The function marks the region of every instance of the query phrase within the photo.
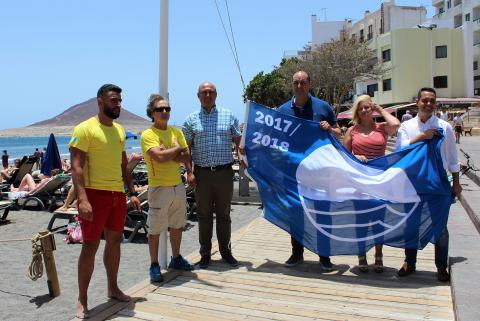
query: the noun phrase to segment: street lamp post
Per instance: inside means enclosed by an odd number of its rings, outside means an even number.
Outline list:
[[[159,60],[159,94],[168,99],[169,98],[168,89],[168,26],[169,4],[169,0],[161,0],[160,9],[160,37]],[[159,239],[158,258],[160,267],[166,270],[167,266],[167,231],[165,231],[160,233]]]

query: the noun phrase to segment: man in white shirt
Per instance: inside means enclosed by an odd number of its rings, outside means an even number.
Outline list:
[[[434,113],[436,108],[436,91],[432,88],[425,87],[419,90],[416,102],[419,110],[417,116],[401,124],[397,137],[396,150],[400,149],[423,140],[431,140],[434,136],[439,134],[438,129],[442,128],[445,138],[441,146],[441,155],[444,169],[452,172],[453,182],[453,191],[458,198],[462,191],[459,179],[460,164],[458,160],[453,129],[449,123],[436,117]],[[448,265],[448,249],[449,235],[446,225],[435,245],[435,262],[437,269],[437,277],[440,282],[448,282],[450,277],[447,271]],[[407,276],[415,271],[417,249],[405,249],[405,253],[406,257],[405,262],[398,272],[398,276]]]

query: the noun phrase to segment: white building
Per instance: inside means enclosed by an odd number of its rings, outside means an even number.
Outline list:
[[[364,17],[347,28],[347,33],[348,37],[361,41],[369,41],[383,34],[400,29],[407,28],[414,26],[423,24],[426,20],[426,8],[422,6],[418,7],[408,6],[396,6],[394,0],[384,0],[379,10],[372,12],[365,10]]]
[[[458,28],[463,30],[464,46],[465,71],[467,96],[480,95],[480,72],[478,68],[480,57],[480,0],[432,0],[432,5],[435,9],[435,15],[432,20],[432,24],[443,25],[447,24],[452,28]]]
[[[352,21],[319,21],[316,15],[311,15],[312,37],[311,45],[317,46],[326,43],[330,42],[333,40],[339,40],[342,31],[347,29],[351,22]]]

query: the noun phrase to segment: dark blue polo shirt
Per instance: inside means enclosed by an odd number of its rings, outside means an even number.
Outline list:
[[[326,102],[315,97],[310,96],[310,98],[305,106],[301,107],[296,107],[294,101],[295,97],[281,105],[277,110],[282,113],[304,119],[311,120],[319,122],[325,120],[332,126],[336,124],[336,119],[335,114],[332,107]]]

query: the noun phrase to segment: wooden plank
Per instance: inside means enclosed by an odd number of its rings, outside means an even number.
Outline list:
[[[172,295],[176,296],[182,293],[189,298],[194,299],[198,296],[202,297],[213,297],[215,302],[219,302],[219,299],[226,299],[232,302],[237,306],[239,302],[244,302],[253,303],[253,308],[257,305],[269,305],[274,307],[273,310],[278,312],[281,309],[286,308],[296,310],[315,311],[316,314],[319,308],[324,312],[337,313],[338,309],[343,309],[347,303],[349,309],[357,311],[358,315],[369,317],[374,317],[374,312],[377,316],[383,316],[387,310],[395,320],[401,317],[399,315],[411,315],[410,319],[414,319],[421,320],[428,315],[433,316],[437,319],[444,319],[446,315],[451,317],[452,309],[439,307],[434,310],[414,304],[385,304],[385,301],[381,302],[376,300],[361,300],[337,297],[323,298],[302,299],[295,295],[278,295],[266,292],[262,293],[250,291],[233,290],[227,287],[223,288],[206,287],[201,285],[197,288],[189,288],[185,286],[174,286],[170,288],[158,289],[155,293],[160,293],[166,295]]]
[[[419,251],[417,269],[422,270],[407,278],[396,278],[396,270],[387,265],[401,266],[404,258],[403,250],[384,246],[384,262],[387,266],[384,274],[359,274],[355,267],[358,263],[356,256],[339,256],[332,259],[340,269],[330,273],[323,273],[319,270],[317,254],[306,251],[305,258],[308,262],[292,269],[284,267],[283,262],[290,254],[290,238],[288,234],[260,218],[232,238],[233,254],[242,261],[243,266],[233,269],[220,261],[218,246],[213,249],[213,261],[208,270],[198,270],[190,272],[167,272],[168,280],[159,286],[145,281],[128,290],[130,296],[133,291],[140,300],[123,308],[111,320],[190,320],[195,321],[212,320],[286,320],[290,321],[317,320],[416,320],[454,320],[450,286],[436,282],[433,246],[428,246],[424,251]],[[193,254],[188,258],[194,262],[199,259],[199,254]],[[367,254],[373,263],[373,249]]]

